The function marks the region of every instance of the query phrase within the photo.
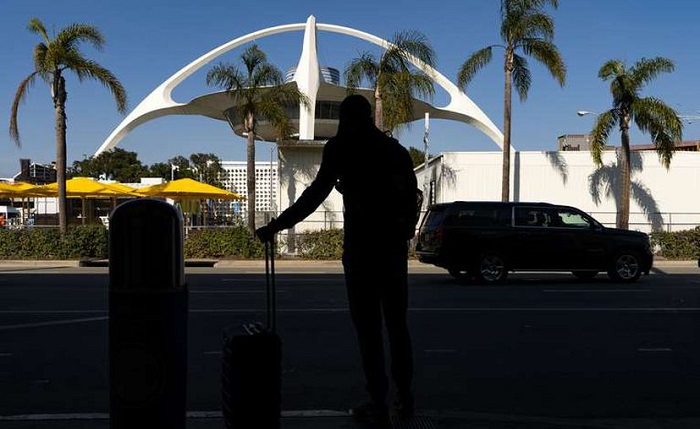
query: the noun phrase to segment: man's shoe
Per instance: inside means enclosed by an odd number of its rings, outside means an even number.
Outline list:
[[[401,419],[409,419],[413,417],[415,412],[414,403],[414,397],[412,393],[397,393],[394,401],[393,406],[394,415]]]
[[[371,400],[362,403],[351,409],[351,415],[356,421],[367,425],[374,429],[387,429],[392,427],[389,414],[388,409],[385,405],[381,405]]]

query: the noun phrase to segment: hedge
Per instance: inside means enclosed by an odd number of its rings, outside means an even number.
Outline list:
[[[71,226],[63,237],[56,228],[0,229],[0,259],[58,260],[65,259],[108,259],[108,231],[103,225]],[[243,225],[234,227],[210,228],[189,231],[184,247],[185,258],[242,259],[261,259],[264,255],[263,243],[251,236]],[[656,254],[670,260],[694,260],[700,258],[700,226],[690,230],[670,232],[657,231],[650,234],[650,241]],[[317,231],[298,233],[296,237],[297,257],[302,259],[323,260],[336,260],[342,257],[342,229],[326,229]],[[286,234],[279,234],[280,244],[285,245]]]

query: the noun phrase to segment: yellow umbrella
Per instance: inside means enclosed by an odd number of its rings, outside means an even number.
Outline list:
[[[10,183],[0,183],[0,198],[21,199],[22,209],[23,212],[22,219],[23,224],[26,218],[26,214],[29,210],[28,198],[49,196],[46,190],[40,189],[43,187],[25,182],[12,182]]]
[[[78,197],[82,199],[82,222],[85,223],[85,198],[112,198],[114,203],[114,199],[118,197],[140,197],[141,195],[134,192],[134,189],[122,184],[111,184],[101,183],[90,178],[82,177],[76,177],[66,181],[66,195],[70,198]],[[41,191],[47,192],[52,196],[57,196],[58,192],[58,183],[56,182],[39,187]]]
[[[137,189],[135,192],[143,196],[159,197],[175,199],[246,199],[236,193],[188,178],[184,178],[160,184]]]
[[[43,187],[23,182],[14,182],[12,183],[0,183],[0,197],[5,198],[22,198],[38,196],[47,196],[47,191],[40,189]]]
[[[246,199],[236,193],[188,178],[184,178],[139,189],[136,192],[144,196],[169,198],[183,203],[184,201],[191,200],[219,199],[238,200]],[[192,212],[190,208],[183,211]],[[186,234],[188,228],[186,223],[185,228]]]
[[[108,197],[131,196],[135,197],[140,195],[135,193],[133,188],[130,188],[125,185],[110,184],[102,183],[92,179],[84,177],[76,177],[66,181],[66,191],[67,197]],[[40,187],[40,190],[50,193],[52,196],[56,196],[58,192],[58,183],[54,182]]]

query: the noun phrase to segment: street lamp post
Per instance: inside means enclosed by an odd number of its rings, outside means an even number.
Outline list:
[[[274,202],[273,191],[273,153],[275,148],[274,144],[271,148],[270,153],[270,160],[269,183],[270,206],[270,208],[271,215],[274,215],[275,206]]]
[[[428,193],[429,181],[428,165],[429,157],[429,112],[425,112],[425,130],[423,139],[424,149],[424,169],[423,167],[424,174],[423,191],[423,195],[426,207],[426,209],[429,204],[429,197]]]

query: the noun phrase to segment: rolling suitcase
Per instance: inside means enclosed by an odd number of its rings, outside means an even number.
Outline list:
[[[281,404],[281,340],[276,330],[276,309],[274,259],[274,242],[265,242],[266,300],[267,313],[265,327],[260,323],[248,323],[234,329],[225,330],[223,337],[221,389],[222,410],[226,429],[276,429],[280,428]]]

